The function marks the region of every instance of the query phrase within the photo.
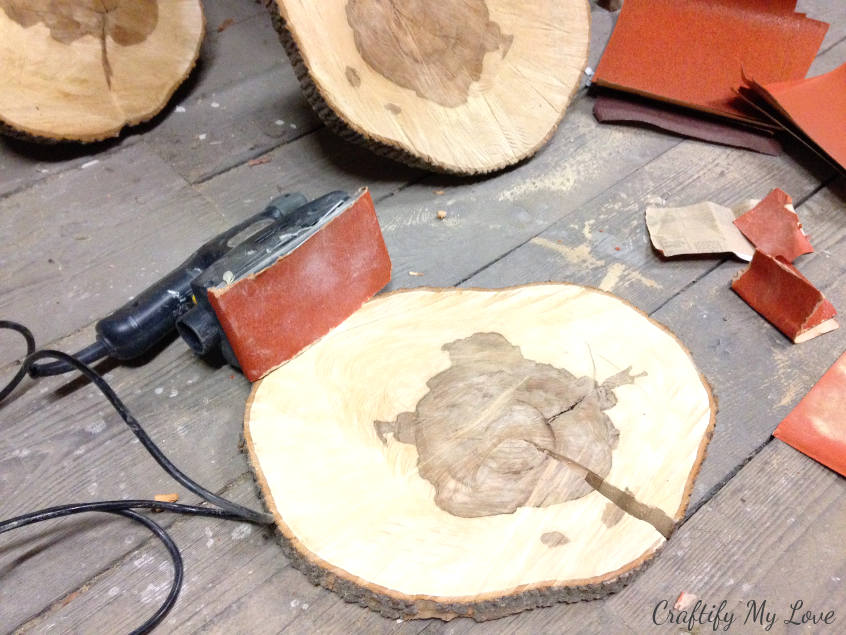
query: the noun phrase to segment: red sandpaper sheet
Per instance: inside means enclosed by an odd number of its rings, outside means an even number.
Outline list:
[[[763,122],[761,116],[736,96],[734,90],[742,85],[742,70],[762,84],[804,79],[824,37],[829,25],[795,12],[796,0],[626,0],[610,40],[592,79],[597,84],[636,93],[737,119]]]
[[[364,191],[351,207],[331,221],[303,244],[258,274],[240,280],[222,289],[209,289],[209,299],[246,377],[253,382],[274,369],[338,325],[390,281],[391,265],[369,192]]]
[[[754,309],[794,342],[813,329],[836,316],[836,311],[829,301],[792,265],[760,251],[756,250],[749,267],[732,281],[732,288]]]
[[[594,116],[600,122],[642,123],[684,136],[729,146],[743,148],[770,155],[780,155],[783,147],[769,132],[761,131],[745,130],[734,125],[704,118],[698,114],[690,114],[683,112],[680,108],[657,102],[647,103],[615,96],[601,95],[596,98],[594,106]]]
[[[846,477],[846,353],[844,353],[776,429],[773,435],[821,463]]]
[[[801,224],[796,213],[787,209],[785,205],[792,205],[792,198],[777,187],[756,206],[736,219],[734,223],[743,234],[758,250],[775,257],[780,257],[792,264],[799,255],[814,252],[808,239],[801,229]]]
[[[749,83],[752,89],[773,106],[842,168],[846,170],[846,63],[830,72],[813,78],[769,83],[751,73]]]

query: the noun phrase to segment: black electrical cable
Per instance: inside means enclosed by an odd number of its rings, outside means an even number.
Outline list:
[[[48,363],[32,364],[29,368],[29,375],[34,378],[58,375],[75,370],[74,366],[64,361],[57,361]],[[98,340],[73,355],[73,357],[82,362],[89,365],[107,356],[108,351],[104,343]]]
[[[11,393],[34,366],[35,361],[45,358],[55,358],[61,364],[77,370],[90,380],[104,395],[145,448],[168,474],[182,485],[216,507],[205,507],[149,500],[121,500],[61,505],[26,514],[0,522],[0,534],[35,523],[81,513],[100,512],[121,515],[143,525],[164,544],[173,562],[174,574],[170,592],[156,612],[140,626],[132,631],[133,635],[147,633],[162,621],[176,602],[182,583],[184,572],[181,556],[177,545],[162,527],[148,517],[138,513],[137,509],[163,510],[186,514],[207,516],[269,525],[273,523],[273,518],[270,514],[254,511],[220,497],[199,485],[182,472],[161,452],[107,382],[84,362],[71,355],[52,350],[37,350],[33,335],[26,327],[16,322],[0,320],[0,329],[11,329],[22,335],[27,343],[27,354],[18,371],[9,383],[0,390],[0,402]]]

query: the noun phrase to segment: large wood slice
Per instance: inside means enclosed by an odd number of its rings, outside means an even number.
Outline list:
[[[500,169],[534,154],[551,136],[579,84],[588,54],[590,10],[587,0],[370,0],[279,0],[270,8],[287,51],[310,102],[328,125],[345,137],[405,162],[457,173],[481,173]]]
[[[686,350],[670,332],[615,296],[575,285],[541,284],[496,291],[451,289],[396,292],[371,301],[339,327],[255,385],[246,410],[245,435],[252,464],[265,501],[274,515],[289,557],[311,580],[391,617],[414,618],[470,616],[480,621],[555,602],[596,598],[618,589],[661,548],[682,516],[713,425],[715,407],[709,389]]]
[[[204,32],[204,20],[200,0],[0,0],[0,131],[45,141],[66,140],[88,142],[116,136],[125,125],[132,125],[148,120],[162,109],[178,86],[189,74],[197,59]]]

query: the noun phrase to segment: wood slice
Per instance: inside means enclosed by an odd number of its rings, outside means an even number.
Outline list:
[[[588,57],[590,14],[588,0],[443,0],[435,3],[428,0],[278,0],[270,9],[280,35],[310,103],[329,126],[346,138],[403,161],[447,172],[470,174],[498,170],[532,155],[550,138],[579,85]]]
[[[620,299],[600,291],[568,284],[540,284],[502,290],[426,289],[392,293],[371,301],[336,329],[255,385],[246,410],[245,433],[250,459],[266,504],[274,515],[289,557],[311,580],[390,617],[415,618],[470,616],[480,621],[556,602],[597,598],[618,589],[661,548],[682,516],[714,422],[715,406],[709,389],[683,346],[669,331]]]
[[[0,93],[0,131],[45,141],[68,140],[88,142],[116,136],[125,125],[133,125],[148,120],[160,111],[194,66],[204,34],[204,19],[200,0],[0,0],[0,77],[3,89]]]

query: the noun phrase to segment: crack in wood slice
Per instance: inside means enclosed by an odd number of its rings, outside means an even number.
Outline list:
[[[538,449],[553,458],[571,466],[577,471],[581,472],[586,483],[591,489],[599,493],[624,512],[651,525],[666,538],[670,537],[675,528],[675,522],[668,515],[658,508],[641,503],[628,490],[622,490],[607,482],[603,477],[569,457],[544,447],[538,446]]]

